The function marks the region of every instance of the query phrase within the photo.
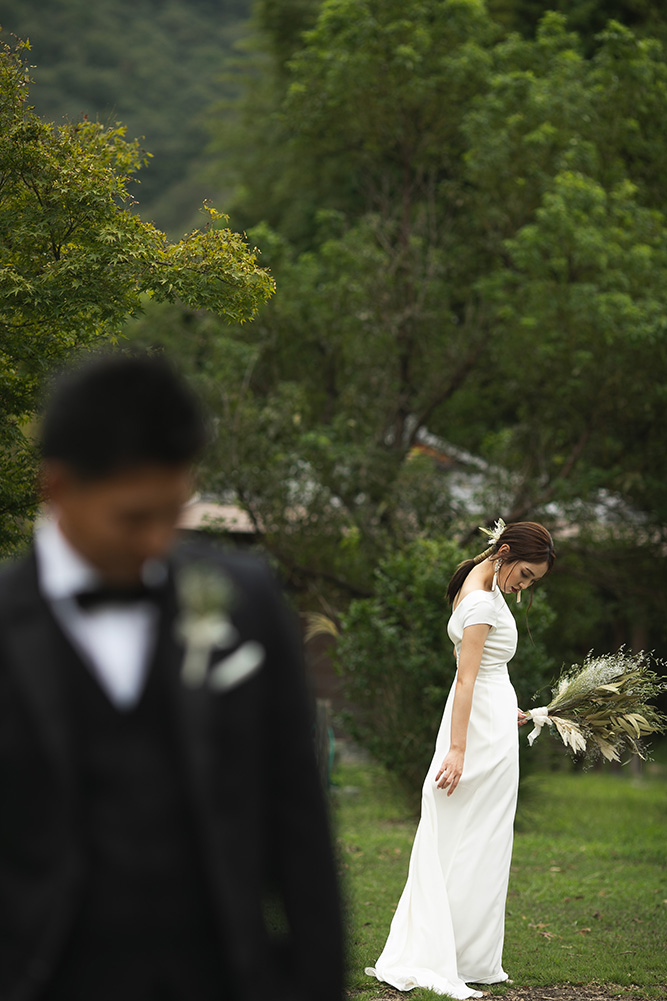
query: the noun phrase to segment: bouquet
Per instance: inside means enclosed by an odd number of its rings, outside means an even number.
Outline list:
[[[593,657],[590,652],[581,667],[575,665],[563,672],[552,692],[553,698],[549,704],[525,713],[536,726],[527,738],[532,746],[544,725],[555,729],[565,744],[575,753],[581,753],[593,758],[601,754],[608,760],[619,761],[622,752],[631,752],[645,759],[641,742],[649,735],[664,732],[667,727],[667,716],[649,702],[662,692],[667,691],[667,680],[651,670],[651,662],[664,669],[665,664],[643,651],[633,655],[626,653],[623,648],[616,653]]]

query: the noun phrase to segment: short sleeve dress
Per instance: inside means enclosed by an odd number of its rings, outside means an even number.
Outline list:
[[[473,590],[460,600],[448,623],[448,634],[457,649],[457,662],[465,627],[477,624],[490,625],[473,694],[463,774],[452,797],[436,787],[435,776],[450,746],[451,720],[456,678],[449,695],[436,741],[435,752],[422,791],[421,817],[412,851],[407,882],[398,904],[385,947],[374,968],[365,971],[402,991],[420,986],[459,999],[483,996],[466,984],[491,984],[508,979],[502,965],[504,923],[518,785],[518,750],[517,699],[506,668],[518,645],[516,624],[499,587],[492,592]]]

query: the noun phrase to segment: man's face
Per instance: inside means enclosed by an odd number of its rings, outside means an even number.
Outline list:
[[[43,476],[45,494],[52,503],[63,534],[79,553],[97,568],[106,581],[117,584],[127,584],[139,581],[142,567],[146,560],[165,556],[170,547],[181,511],[193,490],[192,466],[146,466],[115,474],[96,481],[81,480],[65,465],[53,462],[45,464]]]

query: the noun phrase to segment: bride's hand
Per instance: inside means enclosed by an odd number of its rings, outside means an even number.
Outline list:
[[[518,709],[518,726],[520,727],[524,725],[529,721],[530,717],[520,709]]]
[[[462,773],[464,760],[464,753],[450,748],[436,776],[435,780],[438,788],[447,789],[447,795],[450,796],[456,788],[459,782]]]

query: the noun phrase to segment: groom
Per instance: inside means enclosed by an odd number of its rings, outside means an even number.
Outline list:
[[[0,1001],[340,1001],[342,965],[338,897],[325,811],[312,752],[312,732],[297,634],[263,563],[204,545],[189,550],[173,546],[179,511],[192,492],[192,463],[204,445],[205,429],[193,395],[164,362],[142,356],[116,356],[88,363],[60,379],[45,413],[41,433],[43,489],[51,510],[36,532],[34,552],[0,575]]]

